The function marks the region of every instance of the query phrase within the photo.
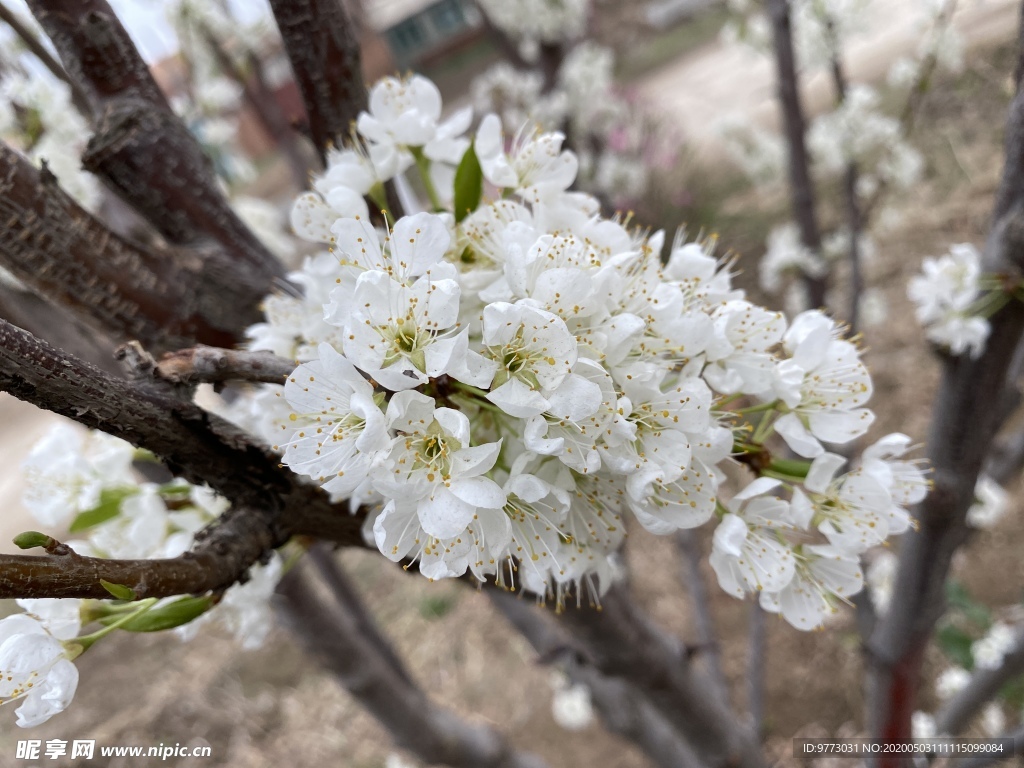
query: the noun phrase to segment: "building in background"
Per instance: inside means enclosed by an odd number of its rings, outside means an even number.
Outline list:
[[[393,69],[402,70],[430,65],[446,55],[477,40],[483,32],[481,13],[471,0],[364,0],[364,10],[367,26],[384,40],[393,58]],[[367,65],[367,75],[375,74]]]

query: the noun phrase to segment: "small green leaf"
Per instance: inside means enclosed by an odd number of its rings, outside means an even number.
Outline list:
[[[77,515],[69,527],[70,533],[76,533],[106,522],[119,514],[121,503],[128,497],[137,493],[137,489],[129,487],[107,488],[101,491],[99,503],[94,507]]]
[[[13,540],[14,544],[21,549],[29,549],[37,547],[47,547],[53,539],[48,535],[36,531],[28,531],[17,535]]]
[[[951,624],[946,624],[939,629],[936,636],[939,647],[954,663],[969,670],[973,668],[973,656],[971,650],[973,640],[971,636],[961,629]]]
[[[454,213],[456,222],[460,222],[479,205],[483,191],[483,176],[481,167],[473,145],[471,144],[462,158],[456,171],[454,182]]]
[[[118,629],[134,632],[151,632],[167,630],[189,623],[207,611],[213,604],[212,598],[208,596],[199,597],[184,597],[142,613],[138,616],[119,625]],[[101,620],[101,623],[110,624],[120,620],[115,615]]]
[[[101,579],[100,582],[101,586],[114,597],[120,600],[132,601],[136,599],[136,594],[132,589],[124,585],[114,583]]]

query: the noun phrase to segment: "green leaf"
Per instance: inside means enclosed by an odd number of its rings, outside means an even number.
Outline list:
[[[973,656],[971,650],[973,638],[963,630],[951,624],[945,624],[938,631],[936,636],[937,642],[942,651],[955,663],[969,670],[973,668]]]
[[[124,585],[114,583],[101,579],[100,582],[101,586],[114,597],[120,600],[132,601],[136,599],[136,594],[132,589]]]
[[[184,597],[142,613],[138,616],[119,625],[118,629],[134,632],[152,632],[170,629],[189,623],[207,611],[213,604],[212,598],[208,596],[199,597]],[[102,619],[100,623],[111,624],[120,619],[116,615]]]
[[[47,547],[52,540],[51,536],[35,531],[28,531],[17,535],[13,540],[14,544],[21,549],[29,549],[39,547]]]
[[[119,514],[121,503],[128,497],[137,493],[137,489],[129,487],[107,488],[101,491],[99,503],[94,507],[77,515],[69,527],[70,533],[76,533],[106,522]]]
[[[946,597],[950,608],[957,611],[972,624],[984,631],[988,630],[992,623],[991,613],[986,606],[974,599],[964,584],[957,581],[950,581],[946,587]]]
[[[483,191],[483,176],[481,167],[473,145],[471,144],[462,158],[456,171],[454,182],[454,212],[456,223],[460,222],[479,205]]]

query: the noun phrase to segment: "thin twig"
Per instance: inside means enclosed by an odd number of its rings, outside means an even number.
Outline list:
[[[175,384],[210,383],[236,380],[243,381],[283,384],[297,366],[296,362],[265,352],[253,352],[245,350],[234,350],[202,345],[166,353],[156,366],[154,375]]]
[[[301,563],[280,582],[278,592],[285,598],[281,606],[300,641],[387,730],[398,746],[407,749],[426,764],[442,764],[458,768],[544,768],[545,764],[538,757],[515,750],[500,733],[486,726],[469,722],[434,704],[421,688],[398,674],[342,603],[322,598],[320,586],[310,578],[308,564]]]
[[[792,214],[799,228],[802,244],[820,259],[822,252],[821,233],[817,215],[815,187],[810,174],[810,160],[806,145],[806,119],[801,100],[792,35],[789,0],[765,0],[772,30],[777,79],[778,99],[782,112],[789,159],[789,174]],[[826,281],[824,277],[814,277],[805,273],[803,279],[811,308],[825,305]]]
[[[722,670],[720,649],[713,619],[707,587],[701,568],[701,553],[695,533],[691,530],[680,530],[676,536],[677,547],[683,556],[685,586],[693,605],[695,626],[697,631],[698,657],[703,660],[708,676],[717,689],[723,701],[728,701],[728,684]]]
[[[750,716],[753,733],[760,735],[763,729],[764,681],[765,656],[766,652],[766,614],[755,599],[750,610],[749,637],[749,647],[747,665],[747,685],[748,708]]]
[[[944,734],[957,735],[967,727],[974,716],[982,709],[984,705],[993,699],[1007,682],[1024,673],[1024,627],[1017,631],[1013,644],[1005,654],[999,666],[994,669],[977,669],[966,686],[945,705],[935,716],[936,732]]]
[[[52,539],[45,545],[47,555],[0,554],[0,599],[33,597],[110,599],[111,595],[100,581],[129,587],[138,599],[220,591],[243,579],[251,565],[263,558],[270,550],[283,544],[286,539],[277,528],[274,515],[264,510],[233,508],[198,535],[193,550],[175,558],[147,560],[123,560],[86,557],[75,553],[71,548]]]
[[[69,77],[63,67],[50,53],[37,37],[23,22],[20,17],[0,1],[0,20],[6,23],[18,36],[33,55],[59,80],[69,86],[71,94],[72,102],[80,114],[88,120],[92,119],[92,111],[88,98],[77,83]]]

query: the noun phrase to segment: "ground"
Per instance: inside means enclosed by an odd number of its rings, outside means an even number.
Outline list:
[[[30,733],[16,729],[9,714],[0,719],[0,764],[12,764],[16,739],[91,738],[104,745],[211,744],[212,759],[168,760],[163,765],[244,768],[340,766],[380,768],[392,748],[385,733],[334,681],[307,658],[284,629],[276,629],[262,650],[243,653],[226,637],[209,630],[185,646],[171,636],[115,636],[81,658],[81,690],[70,710]],[[923,443],[938,375],[937,361],[924,344],[904,293],[906,281],[925,256],[940,254],[951,242],[983,242],[1001,161],[1001,128],[1008,100],[1007,75],[1013,68],[1009,47],[978,42],[962,75],[942,78],[929,98],[917,141],[929,160],[926,182],[899,202],[900,223],[878,239],[878,255],[868,266],[869,280],[885,292],[890,320],[864,332],[865,357],[874,374],[878,420],[873,436],[901,430]],[[549,670],[538,663],[529,647],[493,612],[484,596],[457,584],[433,584],[402,572],[372,553],[350,551],[340,555],[377,617],[420,680],[440,704],[501,729],[516,745],[544,756],[553,768],[643,768],[650,765],[636,749],[594,726],[575,734],[560,729],[551,721]],[[774,619],[768,621],[766,732],[770,749],[787,765],[791,737],[856,732],[861,712],[861,662],[850,609],[825,631],[807,634]],[[977,597],[1001,611],[1019,603],[1024,579],[1024,519],[1013,511],[993,531],[978,533],[957,562],[957,574]],[[664,628],[691,642],[695,632],[680,563],[670,540],[632,531],[625,556],[640,600]],[[709,568],[705,570],[734,700],[743,708],[749,606],[719,591]],[[12,466],[45,426],[29,409],[6,400],[0,403],[6,428],[0,446],[2,466]],[[758,252],[754,233],[734,239],[748,285]],[[10,504],[0,532],[3,542],[30,525]],[[689,58],[648,77],[647,86],[694,71]],[[13,499],[18,489],[9,474],[0,476],[4,499]],[[96,760],[85,765],[119,768],[148,763]],[[754,206],[771,191],[743,196],[742,206]],[[931,670],[943,664],[935,650],[926,661]],[[1004,22],[1002,40],[1010,39],[1013,30]],[[708,531],[702,531],[702,547],[709,551]],[[989,10],[1008,4],[989,2]]]

